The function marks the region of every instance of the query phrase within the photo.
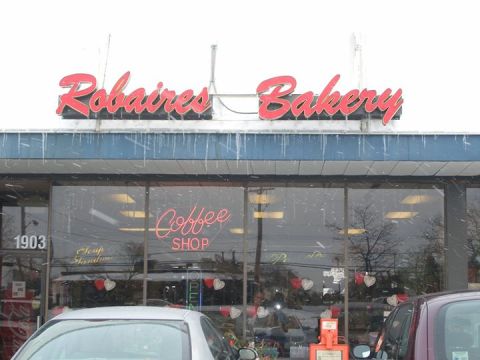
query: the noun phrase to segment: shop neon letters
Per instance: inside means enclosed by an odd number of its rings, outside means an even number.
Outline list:
[[[209,239],[204,237],[205,238],[199,238],[195,237],[191,238],[184,238],[174,237],[172,241],[172,247],[171,245],[172,250],[177,251],[201,251],[209,246]]]
[[[171,208],[162,213],[158,218],[155,229],[157,238],[162,239],[174,234],[180,234],[184,236],[191,235],[198,235],[203,229],[205,225],[211,225],[217,223],[221,224],[229,220],[231,216],[231,214],[228,209],[221,209],[217,211],[205,211],[205,207],[199,208],[198,213],[196,204],[190,211],[187,217],[177,215],[177,211],[175,209]]]

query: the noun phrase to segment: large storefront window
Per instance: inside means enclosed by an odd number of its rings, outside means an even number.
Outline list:
[[[149,227],[148,256],[148,278],[147,305],[165,305],[195,309],[206,313],[226,330],[237,332],[241,327],[243,299],[243,243],[242,239],[243,227],[243,203],[244,191],[242,187],[234,187],[218,186],[206,184],[205,186],[151,186],[150,191],[150,207],[151,219]]]
[[[55,186],[53,192],[51,263],[49,305],[52,315],[62,311],[66,308],[80,308],[113,305],[142,305],[144,242],[145,204],[145,188],[136,186]]]
[[[444,290],[444,260],[443,191],[438,189],[396,189],[357,189],[349,190],[349,242],[350,275],[349,288],[349,333],[350,343],[373,343],[384,318],[394,306],[417,294],[428,293]]]
[[[480,289],[480,188],[469,188],[467,191],[467,243],[468,265],[468,279],[469,287],[475,289]]]
[[[415,188],[349,187],[315,184],[298,185],[266,183],[245,184],[204,182],[173,183],[165,182],[133,186],[54,186],[53,192],[50,294],[49,308],[52,314],[73,308],[114,305],[136,305],[165,306],[194,309],[206,313],[217,323],[231,343],[244,344],[245,339],[254,342],[262,354],[287,358],[305,358],[309,343],[317,342],[319,318],[338,318],[340,341],[352,343],[372,343],[386,315],[397,304],[414,295],[442,290],[444,281],[443,191],[432,187]],[[345,210],[348,214],[347,237],[345,233]]]
[[[319,317],[340,317],[343,310],[344,276],[343,257],[343,242],[338,240],[332,224],[343,222],[343,189],[334,188],[284,187],[267,186],[248,188],[248,253],[249,257],[248,306],[247,311],[248,319],[247,336],[252,336],[264,353],[286,357],[304,358],[307,353],[307,344],[317,342]],[[344,331],[339,320],[340,330],[338,335],[343,336]]]

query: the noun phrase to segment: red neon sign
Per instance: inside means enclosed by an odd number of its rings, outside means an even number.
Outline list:
[[[166,114],[174,112],[182,116],[192,111],[197,114],[203,114],[212,107],[209,97],[208,90],[204,86],[198,95],[194,95],[193,90],[189,89],[177,95],[175,91],[163,88],[164,84],[160,81],[155,88],[148,96],[144,88],[138,88],[127,95],[123,92],[130,78],[130,72],[126,72],[119,79],[108,93],[106,89],[96,89],[97,81],[93,75],[80,73],[68,75],[61,79],[60,86],[66,88],[70,88],[68,92],[60,96],[60,101],[56,111],[57,115],[63,115],[66,109],[71,109],[76,113],[88,117],[90,112],[99,113],[104,110],[110,114],[115,114],[120,110],[128,114],[155,114],[163,109]],[[388,88],[378,95],[376,90],[354,89],[347,92],[343,95],[333,89],[340,79],[340,75],[335,75],[317,97],[311,90],[297,96],[292,96],[297,84],[296,78],[289,76],[279,76],[262,81],[258,86],[256,91],[260,101],[259,114],[260,119],[273,120],[282,118],[289,112],[296,118],[303,116],[308,119],[314,115],[326,114],[332,116],[340,113],[344,116],[352,115],[362,108],[367,113],[381,111],[384,126],[398,113],[403,103],[402,88],[392,94],[392,90]]]
[[[105,109],[112,114],[123,108],[128,113],[135,113],[139,114],[143,112],[155,113],[163,106],[167,113],[175,111],[179,114],[183,115],[190,111],[200,114],[210,108],[211,104],[209,100],[208,91],[205,86],[198,95],[194,96],[193,90],[186,90],[177,96],[175,91],[163,89],[163,82],[159,82],[156,89],[154,90],[146,97],[146,92],[144,88],[138,88],[127,95],[122,93],[130,78],[130,72],[126,72],[115,84],[109,93],[103,88],[96,90],[97,81],[93,75],[79,73],[66,76],[60,80],[60,86],[71,89],[66,94],[60,95],[60,102],[56,112],[59,116],[67,106],[87,117],[90,111],[97,113]],[[87,105],[79,99],[83,98],[91,96]],[[87,84],[86,88],[80,89],[81,86]]]
[[[172,244],[172,250],[194,251],[203,250],[210,245],[209,238],[198,236],[203,230],[206,225],[207,227],[216,223],[221,224],[226,222],[231,218],[231,214],[229,210],[224,208],[217,211],[209,210],[208,212],[204,207],[199,208],[195,205],[186,217],[178,215],[176,210],[172,208],[167,209],[158,217],[155,228],[155,234],[158,239],[164,239],[173,235]]]
[[[332,91],[334,87],[340,79],[340,75],[335,75],[320,94],[314,105],[314,93],[310,90],[291,101],[285,97],[293,93],[297,83],[295,78],[291,76],[281,76],[268,79],[260,83],[257,88],[257,93],[260,99],[259,115],[261,119],[266,119],[270,120],[279,119],[290,110],[295,118],[303,114],[307,119],[314,114],[320,114],[324,112],[331,116],[339,112],[346,116],[352,114],[364,104],[364,108],[367,113],[371,113],[377,109],[385,112],[383,119],[383,124],[386,125],[394,116],[403,104],[402,94],[402,90],[398,89],[392,96],[392,90],[388,88],[377,97],[377,92],[374,90],[351,90],[342,96],[339,91]],[[271,93],[265,94],[269,89],[272,89]],[[268,108],[274,104],[274,109]]]

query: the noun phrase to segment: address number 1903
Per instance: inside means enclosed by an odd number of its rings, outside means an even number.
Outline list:
[[[45,235],[18,235],[13,239],[16,241],[16,245],[15,243],[17,249],[45,249],[47,244]]]

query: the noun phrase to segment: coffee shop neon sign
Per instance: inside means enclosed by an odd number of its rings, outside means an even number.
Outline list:
[[[157,219],[155,227],[155,232],[156,236],[160,241],[171,237],[171,249],[175,251],[201,251],[210,246],[210,239],[206,236],[202,234],[206,228],[219,223],[220,226],[230,220],[232,214],[228,209],[224,208],[217,211],[213,210],[207,210],[203,207],[198,207],[194,205],[186,217],[178,214],[176,209],[170,208],[163,212]]]
[[[377,110],[382,112],[384,125],[389,123],[399,111],[403,104],[402,89],[398,89],[394,92],[388,88],[379,94],[376,90],[362,89],[354,89],[342,94],[334,88],[340,79],[338,74],[331,79],[317,97],[312,91],[308,91],[295,97],[291,96],[295,90],[297,82],[293,76],[279,76],[270,78],[261,82],[256,90],[260,102],[259,107],[259,119],[272,120],[280,119],[290,111],[295,118],[302,116],[308,119],[313,115],[325,114],[332,116],[340,113],[347,117],[362,108],[367,113],[371,113]],[[156,88],[148,94],[144,88],[138,88],[130,93],[125,95],[124,90],[130,78],[130,71],[122,75],[109,92],[105,88],[97,89],[97,80],[93,75],[80,73],[68,75],[61,79],[59,86],[69,88],[68,92],[60,96],[59,104],[56,111],[61,116],[67,107],[88,118],[90,112],[97,113],[104,111],[113,114],[120,110],[130,114],[154,113],[160,110],[170,113],[174,111],[180,115],[184,115],[191,111],[201,115],[212,107],[207,88],[205,86],[196,96],[193,90],[189,89],[178,94],[174,91],[164,87],[163,82],[159,82]]]

